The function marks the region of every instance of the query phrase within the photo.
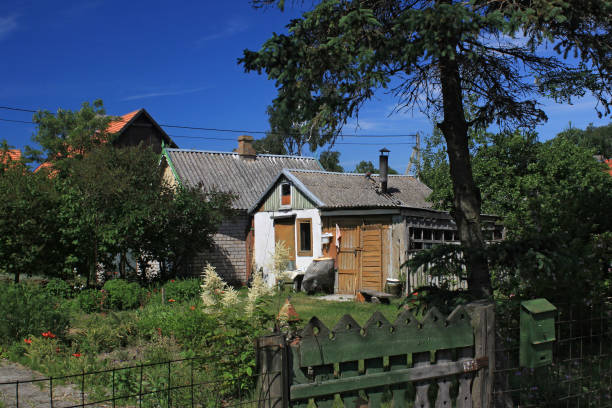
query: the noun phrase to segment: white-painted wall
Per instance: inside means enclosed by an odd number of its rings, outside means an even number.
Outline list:
[[[269,285],[274,285],[275,279],[272,273],[274,248],[275,248],[274,217],[280,217],[295,216],[294,219],[311,218],[312,235],[313,256],[296,256],[296,269],[304,273],[314,258],[322,257],[322,247],[321,243],[322,227],[321,218],[318,209],[305,209],[303,210],[293,210],[269,212],[257,212],[254,216],[254,257],[257,269],[263,268],[264,273],[264,277]],[[298,230],[296,226],[294,239],[297,253],[297,236]]]

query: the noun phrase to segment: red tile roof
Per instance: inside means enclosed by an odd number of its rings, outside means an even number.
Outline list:
[[[107,131],[109,133],[117,133],[121,131],[142,109],[137,110],[121,116],[118,120],[112,121],[108,124]]]
[[[5,163],[9,161],[19,161],[21,158],[21,151],[18,149],[9,149],[5,152],[4,150],[0,150],[0,160]]]
[[[609,173],[612,177],[612,159],[606,159],[608,160],[604,160],[604,161],[609,167]]]

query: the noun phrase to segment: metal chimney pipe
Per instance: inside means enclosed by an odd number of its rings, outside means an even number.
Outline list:
[[[380,149],[379,168],[380,188],[382,193],[387,193],[388,171],[388,155],[390,151],[386,148]]]

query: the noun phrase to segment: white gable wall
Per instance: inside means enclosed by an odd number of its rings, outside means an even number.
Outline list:
[[[314,259],[322,256],[322,247],[321,242],[322,226],[320,214],[318,209],[299,209],[297,210],[275,211],[266,212],[262,211],[254,214],[254,257],[257,270],[263,268],[265,278],[269,285],[273,285],[275,281],[272,271],[273,267],[273,257],[275,245],[274,219],[283,217],[292,216],[296,219],[307,218],[311,219],[313,256],[295,256],[296,262],[296,269],[305,272],[307,268]],[[297,235],[298,231],[296,226],[294,239],[297,253]]]

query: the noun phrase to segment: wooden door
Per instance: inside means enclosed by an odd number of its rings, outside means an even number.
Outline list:
[[[361,229],[362,247],[360,285],[360,289],[366,289],[382,291],[382,230],[380,225],[364,225]]]
[[[355,294],[359,286],[359,281],[361,258],[361,226],[354,226],[341,228],[340,247],[337,256],[338,280],[338,293],[345,294]]]
[[[275,244],[280,241],[284,241],[285,246],[289,249],[289,260],[295,264],[296,255],[295,246],[295,220],[292,216],[288,218],[280,218],[274,220]]]

